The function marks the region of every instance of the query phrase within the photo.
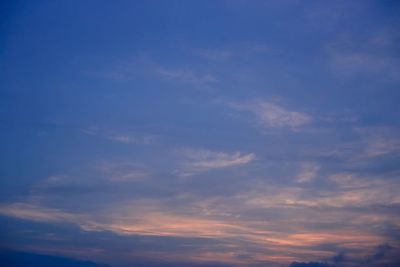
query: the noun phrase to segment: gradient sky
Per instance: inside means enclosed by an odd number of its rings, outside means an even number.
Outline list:
[[[400,6],[399,1],[286,1],[221,1],[165,1],[18,0],[0,2],[0,248],[106,263],[114,267],[159,266],[299,267],[303,266],[400,266]]]

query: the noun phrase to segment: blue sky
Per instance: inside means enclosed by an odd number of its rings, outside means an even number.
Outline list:
[[[400,238],[400,106],[400,48],[400,6],[396,1],[96,1],[5,1],[1,2],[0,71],[0,245],[1,249],[60,256],[109,264],[115,267],[140,266],[344,266],[396,266],[399,262]]]

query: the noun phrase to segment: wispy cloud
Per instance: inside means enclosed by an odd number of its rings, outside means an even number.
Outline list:
[[[378,75],[386,78],[387,80],[399,82],[398,74],[400,70],[400,66],[395,56],[398,33],[396,30],[390,29],[383,29],[382,31],[372,33],[367,38],[361,39],[355,39],[352,37],[342,39],[328,45],[326,50],[330,60],[331,66],[338,72],[346,75],[361,74]]]
[[[365,159],[369,159],[382,156],[400,152],[400,140],[398,137],[398,129],[387,127],[365,127],[363,128],[355,128],[354,131],[359,134],[362,139],[362,144],[361,153],[355,158],[361,160]]]
[[[84,134],[101,137],[115,142],[130,144],[149,144],[153,143],[157,136],[149,134],[129,133],[110,130],[94,126],[91,127],[85,128],[81,130]]]
[[[190,69],[175,69],[157,68],[157,73],[163,77],[170,80],[173,80],[184,83],[188,83],[197,86],[204,86],[208,84],[214,83],[218,80],[211,74],[207,73],[203,74],[199,74]]]
[[[298,174],[296,178],[297,182],[301,183],[308,182],[309,182],[316,178],[318,172],[320,168],[320,167],[317,163],[313,162],[307,162],[300,165],[300,171]]]
[[[235,195],[224,195],[208,198],[191,195],[187,192],[162,199],[158,198],[124,199],[93,209],[89,214],[51,206],[51,201],[43,199],[39,202],[20,202],[0,205],[0,215],[39,222],[77,225],[83,232],[105,231],[124,236],[191,238],[207,239],[217,243],[220,250],[213,256],[213,248],[206,248],[199,251],[193,250],[193,259],[207,253],[209,260],[215,260],[224,255],[221,251],[230,250],[233,254],[226,260],[247,265],[271,260],[283,263],[301,259],[298,255],[303,255],[305,259],[320,257],[333,257],[337,248],[350,251],[364,250],[388,240],[376,227],[388,222],[398,222],[399,216],[385,211],[389,205],[400,205],[400,201],[397,191],[399,184],[395,179],[383,179],[379,177],[362,177],[352,173],[337,173],[326,177],[327,187],[309,190],[309,184],[283,185],[273,180],[258,183]],[[181,152],[189,167],[196,171],[239,166],[248,163],[256,157],[252,154],[214,152],[206,150],[193,150]],[[136,179],[136,164],[105,164],[102,168],[106,175],[120,179]],[[307,180],[318,170],[318,164],[306,161],[301,167]],[[48,182],[59,183],[60,177],[50,177]],[[239,257],[245,252],[250,256],[245,258]],[[134,173],[132,178],[129,173],[132,169]]]
[[[398,139],[390,139],[381,138],[370,141],[365,149],[365,156],[368,157],[376,157],[381,156],[392,153],[398,151],[396,152],[400,151],[400,140]]]
[[[237,60],[250,59],[261,56],[273,54],[277,52],[271,45],[266,43],[248,42],[242,42],[236,43],[234,42],[224,47],[210,48],[206,48],[194,49],[194,53],[207,60],[211,61],[220,62],[224,62],[230,60]]]
[[[400,146],[399,129],[396,127],[374,127],[357,127],[352,129],[348,129],[352,135],[358,137],[347,140],[340,140],[328,145],[330,148],[314,149],[314,156],[331,157],[345,164],[348,167],[352,168],[374,164],[374,165],[379,164],[378,160],[385,158],[397,159],[400,152]]]
[[[394,180],[383,181],[382,178],[366,177],[361,177],[351,173],[339,173],[328,176],[326,180],[328,187],[324,189],[322,188],[310,195],[308,189],[298,186],[294,187],[290,186],[275,186],[269,185],[265,187],[261,186],[249,195],[246,201],[249,205],[253,205],[266,208],[287,206],[306,207],[312,208],[323,207],[345,208],[364,207],[364,208],[375,205],[400,205],[400,199],[396,189],[399,185],[399,182]]]
[[[151,172],[146,168],[142,165],[128,162],[104,162],[97,167],[98,170],[100,170],[101,174],[106,177],[107,180],[119,182],[140,181],[150,176]]]
[[[24,203],[13,203],[8,205],[4,205],[4,204],[0,206],[0,214],[3,215],[17,218],[22,219],[43,222],[61,222],[78,223],[82,221],[86,221],[88,219],[85,216],[68,213],[58,209],[50,208],[45,208],[34,204]]]
[[[226,168],[247,164],[256,158],[254,153],[245,153],[239,152],[229,153],[206,150],[187,149],[180,152],[181,156],[183,157],[181,165],[182,176],[188,176],[198,172],[205,171],[213,169]]]
[[[203,57],[209,60],[216,61],[224,61],[230,59],[232,56],[232,52],[228,50],[224,50],[208,49],[200,49],[202,50],[198,50],[198,54]]]
[[[298,129],[299,127],[312,123],[312,117],[305,113],[291,110],[285,107],[269,101],[256,100],[244,104],[230,103],[229,106],[234,109],[241,111],[248,111],[254,114],[257,118],[259,122],[263,127],[270,128],[282,128],[286,127],[294,129]]]
[[[105,79],[116,82],[124,83],[131,82],[148,75],[151,71],[154,64],[146,51],[140,51],[134,54],[128,54],[123,57],[118,58],[111,61],[112,62],[107,61],[102,64],[98,65],[93,69],[87,70],[83,70],[82,73],[89,76],[99,78]]]
[[[75,213],[70,213],[57,209],[53,209],[26,203],[17,203],[0,206],[0,214],[7,216],[28,220],[44,222],[71,223],[80,227],[82,231],[90,232],[97,231],[107,231],[126,236],[147,236],[193,238],[213,239],[218,242],[219,250],[213,252],[212,248],[199,251],[191,251],[194,257],[200,257],[206,255],[208,260],[221,260],[221,256],[228,258],[222,262],[228,261],[245,264],[253,264],[268,261],[284,262],[297,260],[299,255],[316,257],[334,256],[332,252],[323,248],[326,243],[343,248],[364,248],[376,244],[382,243],[383,239],[377,234],[366,232],[362,229],[337,229],[305,230],[303,224],[313,222],[316,217],[320,220],[330,212],[319,211],[313,214],[312,219],[304,220],[310,213],[302,207],[299,215],[297,209],[290,209],[291,213],[296,212],[296,227],[283,218],[276,218],[273,222],[254,220],[250,217],[242,219],[206,217],[202,214],[185,214],[178,210],[172,211],[165,210],[160,201],[158,204],[142,202],[127,202],[105,210],[100,215],[92,213],[90,217]],[[240,257],[244,252],[248,253],[249,257]],[[227,248],[232,254],[223,253]],[[340,216],[335,220],[342,220],[344,216]],[[281,231],[275,224],[280,224]],[[243,204],[238,203],[240,207],[244,208]]]

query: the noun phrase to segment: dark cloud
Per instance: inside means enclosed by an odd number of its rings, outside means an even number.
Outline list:
[[[344,251],[340,252],[326,262],[294,262],[289,265],[289,267],[338,267],[359,266],[382,267],[380,266],[391,267],[399,266],[400,260],[399,254],[396,248],[392,245],[385,243],[377,246],[369,256],[360,258],[351,258],[346,255],[352,252],[350,251]]]
[[[94,263],[89,261],[83,261],[69,258],[47,255],[33,253],[14,251],[0,251],[0,261],[2,266],[13,267],[30,267],[34,266],[47,267],[55,267],[53,266],[62,267],[112,267],[108,265]]]
[[[385,256],[394,248],[388,244],[382,244],[378,246],[377,246],[375,250],[375,253],[367,259],[367,262],[371,262],[378,261],[385,258]]]
[[[317,262],[293,262],[288,266],[291,267],[334,267],[333,265],[325,263]]]
[[[332,261],[336,264],[344,262],[346,259],[345,254],[346,253],[342,252],[340,253],[339,253],[332,258]]]
[[[380,266],[391,267],[400,266],[400,252],[398,247],[395,247],[387,243],[380,245],[376,247],[372,255],[371,255],[363,262],[366,264],[373,266]]]

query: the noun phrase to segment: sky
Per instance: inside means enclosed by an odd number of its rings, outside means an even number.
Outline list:
[[[58,0],[6,1],[0,5],[0,258],[40,260],[66,261],[66,266],[157,267],[359,267],[400,267],[400,5],[398,1],[251,0],[155,1]]]

